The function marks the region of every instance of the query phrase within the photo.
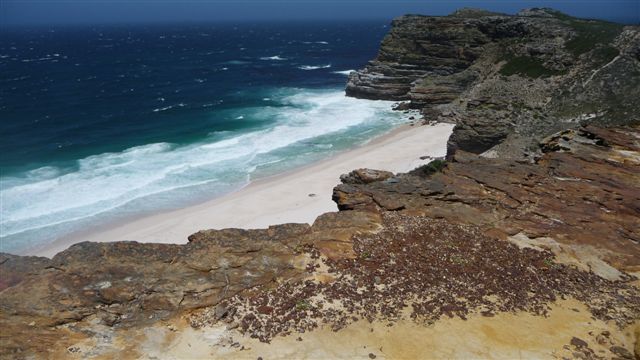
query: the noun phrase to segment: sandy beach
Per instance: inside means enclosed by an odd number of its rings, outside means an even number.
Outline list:
[[[272,224],[291,223],[312,223],[319,214],[337,210],[336,204],[331,200],[333,187],[339,183],[339,176],[357,168],[370,168],[395,172],[406,172],[431,160],[419,158],[445,156],[447,140],[453,127],[450,123],[419,126],[404,125],[362,146],[298,169],[282,174],[254,181],[242,189],[227,195],[192,206],[152,215],[89,232],[76,233],[53,242],[42,248],[31,250],[28,255],[52,256],[73,244],[83,241],[104,242],[130,240],[142,242],[171,243],[186,243],[189,235],[203,229],[239,228],[265,228]]]

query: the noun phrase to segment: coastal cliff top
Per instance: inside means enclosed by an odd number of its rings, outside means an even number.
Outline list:
[[[447,156],[405,173],[359,168],[337,179],[332,196],[340,211],[322,214],[311,224],[275,224],[265,229],[203,229],[189,236],[187,244],[156,244],[127,241],[108,243],[81,242],[49,258],[0,254],[0,350],[6,358],[142,358],[146,357],[251,358],[365,358],[458,357],[615,358],[640,357],[640,133],[637,96],[640,91],[640,32],[637,27],[573,18],[545,8],[524,10],[512,16],[465,8],[445,17],[408,15],[395,20],[376,57],[363,69],[351,74],[346,89],[349,96],[398,101],[397,109],[419,109],[425,126],[434,121],[456,123]]]
[[[420,109],[426,120],[450,122],[457,124],[449,144],[449,157],[458,149],[478,154],[485,152],[502,157],[523,158],[535,151],[537,142],[558,131],[590,124],[604,126],[635,124],[640,122],[640,109],[634,95],[640,92],[640,28],[599,20],[575,18],[548,8],[524,9],[515,15],[499,14],[476,9],[461,9],[448,16],[407,15],[395,19],[388,35],[383,39],[378,55],[363,69],[350,75],[346,89],[348,96],[402,101],[401,109]]]

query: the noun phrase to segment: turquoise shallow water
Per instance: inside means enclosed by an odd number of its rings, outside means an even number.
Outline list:
[[[403,121],[401,113],[390,111],[391,103],[347,98],[342,91],[348,69],[361,67],[374,53],[385,28],[382,24],[365,23],[348,26],[339,24],[312,24],[294,31],[291,25],[252,25],[218,28],[200,27],[114,29],[93,29],[82,36],[64,33],[70,29],[47,31],[40,29],[12,33],[2,45],[0,67],[11,76],[2,82],[2,150],[0,186],[0,251],[17,252],[55,240],[80,229],[206,200],[245,186],[252,179],[282,172],[329,156],[380,135]]]

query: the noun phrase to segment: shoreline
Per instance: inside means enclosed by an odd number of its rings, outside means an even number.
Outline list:
[[[207,229],[240,228],[244,229],[265,228],[271,225],[286,223],[313,223],[316,217],[327,212],[338,210],[331,198],[333,187],[340,183],[339,176],[358,168],[369,168],[391,171],[395,173],[408,171],[431,160],[420,160],[421,156],[439,157],[445,155],[447,141],[453,128],[452,124],[441,123],[433,125],[400,125],[389,132],[373,139],[365,144],[337,154],[326,159],[281,173],[254,180],[244,187],[228,194],[174,210],[160,212],[73,233],[40,247],[27,249],[19,255],[42,256],[50,257],[76,243],[87,241],[99,242],[132,241],[147,243],[188,243],[187,237],[198,231]]]

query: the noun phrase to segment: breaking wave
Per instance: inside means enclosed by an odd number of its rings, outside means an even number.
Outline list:
[[[315,65],[317,66],[305,65],[299,66],[298,68],[302,70],[313,70],[320,69],[331,68],[332,65],[330,64],[326,64],[328,65]]]
[[[332,72],[336,74],[346,75],[346,76],[350,75],[350,73],[357,71],[352,69],[351,70],[335,71]]]
[[[274,55],[276,56],[264,57],[260,57],[260,60],[280,61],[283,61],[288,59],[286,58],[281,57],[278,55]]]
[[[18,176],[0,178],[0,235],[0,250],[9,252],[40,245],[88,226],[130,217],[137,214],[178,207],[196,199],[216,197],[244,186],[254,177],[276,173],[317,160],[386,131],[403,120],[403,114],[391,110],[392,102],[364,100],[346,97],[341,90],[275,89],[269,95],[270,101],[268,105],[237,109],[237,121],[258,120],[270,125],[258,129],[239,131],[213,132],[208,140],[186,145],[167,143],[156,143],[135,147],[119,152],[99,154],[76,160],[73,167],[49,166],[29,171]]]

